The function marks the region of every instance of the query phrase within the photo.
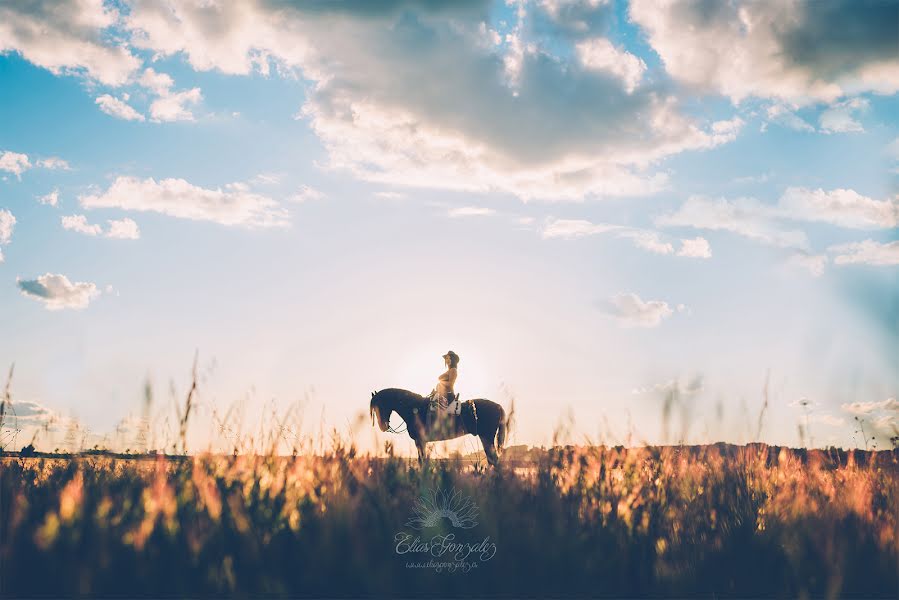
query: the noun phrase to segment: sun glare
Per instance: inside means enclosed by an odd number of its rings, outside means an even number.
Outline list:
[[[407,388],[421,394],[427,394],[435,387],[438,376],[446,370],[442,357],[449,349],[460,355],[458,378],[455,385],[455,391],[461,395],[463,400],[479,397],[488,397],[496,386],[488,375],[488,366],[482,354],[475,348],[468,347],[463,344],[453,345],[429,343],[410,348],[398,359],[394,385]]]

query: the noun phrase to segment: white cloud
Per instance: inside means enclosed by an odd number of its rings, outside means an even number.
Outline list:
[[[704,390],[704,376],[699,374],[688,376],[684,376],[664,382],[655,384],[649,387],[636,388],[631,392],[636,395],[640,395],[648,393],[656,393],[664,395],[675,394],[682,396],[694,396],[700,393]]]
[[[767,110],[767,114],[769,121],[777,123],[795,131],[808,132],[814,132],[815,128],[784,105],[776,104],[771,106]]]
[[[825,222],[842,227],[861,229],[890,229],[899,226],[899,197],[888,200],[879,201],[861,195],[851,189],[835,189],[830,191],[791,187],[786,190],[779,200],[778,210],[783,217],[799,220]]]
[[[889,94],[899,90],[899,55],[896,51],[896,8],[891,2],[761,2],[750,0],[736,0],[732,2],[672,2],[664,0],[633,0],[629,6],[630,18],[646,32],[649,42],[661,58],[667,71],[676,79],[700,90],[718,92],[738,102],[747,97],[775,98],[799,104],[815,101],[833,101],[844,95],[870,91]]]
[[[28,155],[9,151],[4,151],[0,153],[0,170],[12,173],[20,179],[23,172],[32,167]]]
[[[10,242],[16,221],[15,217],[8,209],[0,209],[0,246],[6,245]],[[5,259],[1,248],[0,251],[0,263],[4,262]]]
[[[632,240],[637,247],[653,253],[665,255],[674,253],[674,248],[672,244],[661,240],[660,236],[657,232],[632,229],[625,229],[617,233],[617,236]]]
[[[16,220],[15,216],[7,209],[0,209],[0,244],[4,245],[10,242]]]
[[[680,250],[675,253],[674,245],[670,242],[663,240],[659,232],[618,225],[602,223],[593,223],[589,221],[578,219],[550,219],[545,224],[541,234],[542,238],[547,239],[557,238],[570,240],[593,235],[612,233],[615,237],[631,240],[636,247],[656,254],[667,255],[675,254],[682,257],[709,258],[711,253],[708,241],[701,237],[680,240],[681,244]]]
[[[146,68],[138,79],[137,83],[157,96],[149,106],[151,119],[155,122],[191,121],[195,118],[193,114],[187,105],[197,105],[202,99],[202,94],[200,88],[193,88],[188,90],[178,91],[173,90],[175,82],[169,74],[157,72],[152,68]]]
[[[453,218],[473,216],[487,216],[495,214],[495,210],[487,207],[481,207],[468,206],[464,207],[458,207],[450,209],[447,213],[449,217]]]
[[[42,426],[50,424],[59,419],[59,415],[48,408],[37,402],[28,400],[20,400],[12,399],[7,406],[3,419],[3,423],[5,427],[23,428],[34,426]]]
[[[664,320],[675,313],[666,302],[656,300],[644,301],[637,295],[633,293],[623,293],[612,297],[602,304],[604,312],[613,317],[624,327],[633,327],[650,328],[658,326]]]
[[[769,181],[773,176],[773,172],[767,172],[759,175],[738,177],[732,181],[736,184],[754,184],[765,183]]]
[[[823,274],[829,259],[826,255],[815,255],[804,252],[796,252],[787,259],[786,264],[788,267],[800,269],[808,271],[813,276],[818,277]]]
[[[855,117],[854,113],[868,108],[869,103],[866,99],[858,98],[854,98],[836,104],[829,107],[821,113],[819,120],[822,132],[827,133],[859,133],[864,132],[864,128],[860,122]]]
[[[579,39],[587,38],[602,30],[606,29],[614,14],[615,7],[612,0],[538,0],[534,17],[537,21],[534,27],[548,29],[566,38]],[[545,17],[549,22],[542,22]]]
[[[544,239],[558,238],[569,239],[573,239],[592,235],[621,230],[621,226],[612,225],[600,223],[596,224],[586,220],[562,219],[557,219],[548,221],[541,234]]]
[[[881,437],[888,438],[899,436],[899,402],[894,397],[878,402],[858,402],[842,404],[841,409],[845,412],[853,415],[853,419],[868,424],[864,434],[874,434]]]
[[[71,283],[65,275],[47,273],[34,280],[17,279],[17,284],[23,295],[43,303],[48,310],[73,309],[85,309],[100,293],[95,284],[80,282]]]
[[[61,222],[64,229],[74,231],[91,236],[97,236],[102,235],[105,237],[115,239],[140,239],[140,232],[136,222],[129,218],[124,218],[120,220],[107,220],[108,226],[105,232],[99,224],[90,224],[85,215],[73,215],[62,217]]]
[[[676,211],[655,218],[656,225],[666,227],[691,227],[699,229],[729,231],[768,245],[802,250],[806,256],[797,255],[792,261],[795,265],[804,266],[814,272],[823,268],[826,258],[809,256],[807,238],[804,232],[783,227],[779,222],[785,220],[826,223],[844,228],[865,229],[891,229],[899,226],[899,197],[888,200],[874,200],[849,189],[822,190],[792,187],[783,192],[776,205],[766,205],[753,198],[724,199],[692,196]],[[851,250],[853,245],[840,248]],[[858,248],[865,251],[873,248]]]
[[[171,89],[174,85],[174,81],[170,75],[164,73],[160,73],[151,68],[146,68],[137,82],[142,86],[151,91],[157,95],[162,96],[168,94]]]
[[[157,122],[188,121],[194,120],[194,114],[186,107],[189,105],[196,105],[201,101],[202,97],[200,88],[193,88],[189,90],[178,92],[169,92],[153,101],[150,106],[150,114],[152,119]]]
[[[659,89],[630,88],[618,76],[581,65],[574,51],[555,57],[528,40],[497,45],[493,34],[482,24],[490,19],[486,5],[465,2],[429,5],[347,5],[308,2],[277,6],[243,3],[203,4],[174,0],[163,5],[138,1],[125,18],[135,46],[165,57],[181,53],[196,70],[216,69],[230,74],[264,73],[273,66],[283,73],[299,73],[313,83],[300,114],[325,144],[331,167],[347,171],[363,179],[387,184],[483,191],[502,190],[526,199],[572,200],[590,196],[650,194],[666,186],[667,174],[654,169],[659,160],[686,150],[710,148],[734,140],[743,122],[737,119],[710,124],[694,120],[681,111],[675,99]],[[520,21],[527,12],[522,6],[515,19]],[[523,34],[518,22],[510,28]],[[514,62],[512,77],[507,67]]]
[[[828,251],[836,254],[833,260],[836,265],[861,264],[867,264],[877,266],[890,266],[899,265],[899,241],[880,243],[869,239],[859,242],[853,242],[829,247]]]
[[[67,230],[73,231],[91,236],[101,235],[102,229],[100,225],[92,224],[88,224],[86,216],[82,215],[71,215],[69,216],[62,216],[61,221],[62,227]]]
[[[59,197],[59,189],[55,189],[47,194],[37,197],[37,201],[41,204],[52,206],[57,206]]]
[[[104,94],[96,98],[95,102],[104,113],[120,119],[127,120],[144,121],[145,117],[140,113],[121,99],[116,98],[108,94]]]
[[[248,191],[245,185],[232,184],[222,189],[207,189],[192,184],[182,179],[140,179],[133,177],[119,176],[105,192],[78,197],[81,205],[85,209],[102,208],[117,208],[136,211],[151,211],[179,218],[209,221],[229,226],[274,227],[287,226],[287,213],[271,198]]]
[[[709,242],[704,237],[697,237],[692,239],[685,239],[681,240],[681,247],[678,252],[678,256],[699,258],[710,258],[712,255]]]
[[[17,178],[21,180],[21,174],[35,166],[42,168],[54,170],[70,170],[71,168],[66,160],[56,157],[50,157],[36,160],[36,163],[32,163],[28,155],[9,151],[0,151],[0,170],[15,174]]]
[[[47,158],[40,159],[36,162],[38,167],[52,170],[64,170],[66,171],[71,170],[69,163],[65,160],[58,157],[49,157]]]
[[[259,173],[250,181],[254,184],[261,185],[275,185],[281,183],[285,177],[284,173],[269,172],[265,173]]]
[[[29,2],[9,2],[0,4],[0,53],[17,51],[24,59],[55,74],[78,72],[109,86],[124,85],[140,64],[139,59],[133,56],[128,49],[108,36],[108,30],[119,21],[119,13],[112,5],[101,0],[37,0]]]
[[[752,198],[739,198],[732,200],[721,198],[714,199],[701,196],[692,196],[676,211],[656,218],[655,223],[660,226],[671,227],[691,227],[699,229],[729,231],[759,242],[774,246],[806,249],[808,244],[806,236],[802,231],[783,229],[772,221],[776,211]]]
[[[289,201],[296,203],[301,203],[309,201],[320,200],[326,196],[322,192],[307,185],[302,185],[297,192],[290,196]]]
[[[108,228],[106,233],[106,237],[116,239],[130,239],[135,240],[140,238],[140,231],[136,222],[129,218],[125,218],[118,220],[108,220]]]
[[[882,415],[872,420],[871,425],[876,435],[887,438],[899,437],[899,418],[893,415]]]
[[[647,67],[643,60],[624,50],[615,46],[607,38],[596,38],[583,41],[576,45],[576,55],[586,68],[608,72],[621,80],[629,94],[633,92],[640,82]]]
[[[899,412],[899,401],[895,398],[889,398],[879,402],[862,402],[846,403],[841,405],[842,410],[851,414],[861,416],[867,416],[873,413],[882,411]]]

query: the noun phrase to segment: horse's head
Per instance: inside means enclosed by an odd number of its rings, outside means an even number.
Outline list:
[[[372,392],[372,396],[370,406],[370,412],[372,419],[373,427],[375,418],[377,417],[379,429],[383,432],[388,431],[389,425],[389,420],[392,412],[393,412],[391,408],[383,407],[379,396],[379,392]]]

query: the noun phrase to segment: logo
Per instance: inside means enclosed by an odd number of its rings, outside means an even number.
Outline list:
[[[413,508],[415,515],[407,521],[406,526],[418,530],[436,527],[442,522],[448,522],[453,528],[470,529],[477,526],[478,507],[471,499],[460,492],[454,489],[450,492],[440,491],[433,491],[429,494],[416,501]]]
[[[459,490],[431,490],[414,503],[412,515],[404,525],[415,532],[399,531],[394,537],[396,555],[404,556],[406,568],[431,569],[438,573],[469,572],[492,559],[497,549],[495,542],[491,541],[489,536],[480,537],[470,532],[478,526],[479,509],[472,499]]]

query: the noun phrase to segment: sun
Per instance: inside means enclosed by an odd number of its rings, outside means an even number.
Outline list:
[[[442,356],[449,350],[455,351],[460,357],[458,378],[455,385],[455,390],[464,400],[480,397],[487,397],[490,389],[489,367],[482,354],[476,347],[469,347],[462,343],[432,343],[418,345],[403,352],[397,361],[395,385],[422,394],[427,394],[436,386],[437,378],[446,369]]]

